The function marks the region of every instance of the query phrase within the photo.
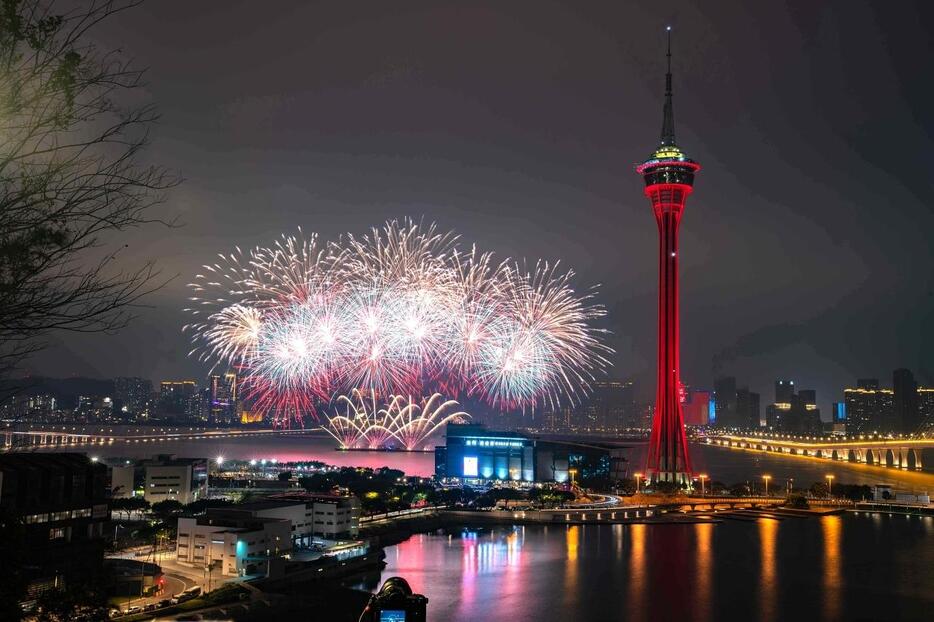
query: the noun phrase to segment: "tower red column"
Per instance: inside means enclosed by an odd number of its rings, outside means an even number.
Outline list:
[[[660,144],[651,157],[636,169],[645,181],[645,194],[651,201],[659,232],[658,361],[656,403],[646,465],[647,474],[655,481],[689,483],[692,471],[679,396],[680,378],[680,336],[678,264],[680,260],[678,242],[679,230],[686,199],[693,190],[694,175],[700,168],[699,164],[687,158],[675,143],[671,85],[671,52],[669,27],[668,68],[663,123]]]

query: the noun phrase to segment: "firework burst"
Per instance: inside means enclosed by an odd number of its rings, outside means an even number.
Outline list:
[[[328,423],[321,427],[338,441],[342,449],[363,448],[373,449],[404,448],[411,451],[420,447],[443,426],[450,422],[470,418],[466,412],[452,410],[459,405],[455,400],[443,400],[441,395],[436,393],[420,403],[401,396],[392,396],[383,408],[378,408],[375,397],[366,398],[360,391],[353,391],[350,396],[342,395],[337,398],[337,415],[327,417]]]
[[[314,414],[316,404],[329,402],[334,395],[345,394],[343,407],[366,396],[390,396],[386,408],[394,408],[393,395],[427,395],[438,390],[449,396],[477,397],[498,408],[527,408],[573,400],[588,389],[595,370],[605,367],[608,348],[591,322],[605,313],[589,294],[577,295],[571,285],[573,273],[560,271],[557,264],[539,263],[529,270],[512,261],[496,262],[491,254],[459,250],[457,236],[415,223],[392,221],[364,236],[345,235],[336,242],[320,244],[316,235],[284,236],[272,246],[224,255],[195,279],[189,311],[195,319],[185,327],[197,345],[191,353],[217,365],[234,367],[241,374],[243,390],[258,410],[272,413],[280,425]],[[352,417],[340,420],[352,440]]]

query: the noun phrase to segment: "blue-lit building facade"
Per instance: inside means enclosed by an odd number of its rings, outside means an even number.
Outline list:
[[[625,448],[606,445],[533,438],[519,433],[488,430],[481,425],[473,424],[459,425],[451,424],[447,426],[445,445],[435,447],[435,473],[438,478],[454,478],[468,482],[510,481],[520,483],[552,482],[565,483],[571,479],[572,471],[577,481],[598,478],[623,479],[627,464],[622,454]]]

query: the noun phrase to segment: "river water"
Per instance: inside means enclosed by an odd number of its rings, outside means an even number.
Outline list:
[[[524,526],[477,529],[465,528],[418,535],[387,549],[387,566],[377,581],[375,575],[356,586],[373,592],[389,576],[403,576],[415,591],[429,597],[428,619],[442,621],[494,621],[703,620],[930,620],[934,598],[934,518],[848,514],[822,517],[699,524]]]

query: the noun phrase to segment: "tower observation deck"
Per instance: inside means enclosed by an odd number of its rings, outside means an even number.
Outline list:
[[[645,181],[644,193],[651,202],[659,232],[659,256],[658,359],[656,401],[646,465],[647,476],[656,482],[661,481],[690,484],[692,471],[679,396],[680,380],[680,339],[678,266],[680,261],[678,238],[681,219],[687,197],[692,193],[695,175],[701,166],[690,158],[676,145],[672,102],[671,35],[669,26],[668,33],[666,87],[660,144],[646,161],[636,168]]]

